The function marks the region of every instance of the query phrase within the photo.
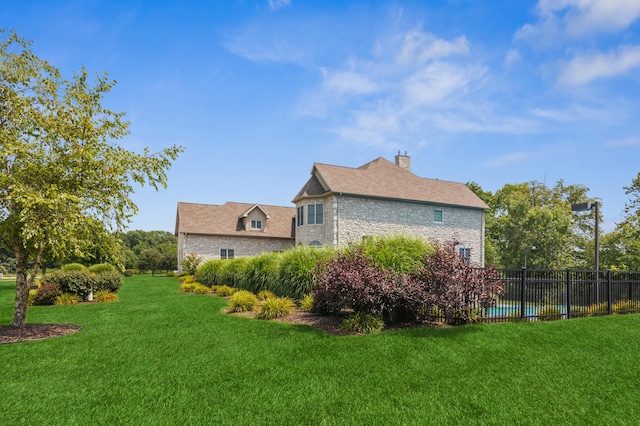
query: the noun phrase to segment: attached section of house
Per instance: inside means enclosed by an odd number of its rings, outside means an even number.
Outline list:
[[[329,245],[341,246],[358,241],[367,236],[400,233],[423,237],[433,241],[446,241],[454,238],[459,242],[458,251],[470,261],[479,265],[484,265],[484,211],[489,207],[465,185],[461,183],[422,178],[410,172],[410,156],[397,154],[395,164],[381,157],[357,168],[351,168],[315,163],[312,169],[310,178],[293,200],[296,206],[296,225],[295,238],[296,244],[319,246]]]
[[[179,202],[177,208],[175,234],[178,239],[178,265],[184,256],[193,253],[205,260],[254,256],[263,252],[282,251],[293,247],[295,242],[295,208],[288,207],[229,202],[222,205],[214,205]]]

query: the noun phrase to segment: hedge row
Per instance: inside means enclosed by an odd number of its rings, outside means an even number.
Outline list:
[[[283,252],[271,253],[264,253],[255,257],[226,260],[213,260],[205,262],[196,271],[198,281],[209,286],[224,285],[257,293],[264,290],[269,290],[279,296],[300,299],[311,292],[318,270],[318,266],[337,256],[341,252],[345,253],[356,250],[362,251],[378,266],[402,272],[410,272],[418,269],[425,255],[433,252],[434,248],[423,239],[401,235],[391,235],[384,237],[369,237],[340,251],[333,248],[319,248],[300,246]]]

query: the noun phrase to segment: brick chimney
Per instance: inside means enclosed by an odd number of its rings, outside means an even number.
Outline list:
[[[395,164],[400,167],[408,171],[411,171],[411,160],[410,156],[408,156],[406,150],[404,154],[405,155],[401,155],[400,150],[398,150],[398,154],[395,157]]]

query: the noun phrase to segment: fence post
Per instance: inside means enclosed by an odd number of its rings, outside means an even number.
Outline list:
[[[567,269],[566,272],[566,311],[567,319],[571,319],[571,273],[570,269]]]
[[[521,319],[525,320],[524,319],[526,315],[525,311],[526,309],[526,271],[527,271],[526,267],[522,267],[521,284]]]
[[[611,274],[611,270],[607,270],[606,276],[607,278],[607,297],[608,315],[612,315],[612,287]]]

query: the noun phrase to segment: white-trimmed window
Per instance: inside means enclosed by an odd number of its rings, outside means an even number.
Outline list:
[[[297,215],[296,222],[297,226],[302,226],[304,223],[304,206],[301,206],[297,207]]]
[[[262,221],[260,220],[251,220],[251,221],[250,225],[251,229],[260,230],[262,229]]]
[[[443,211],[439,209],[435,209],[434,211],[434,215],[433,220],[435,223],[442,223],[443,221]]]
[[[311,204],[307,206],[308,216],[307,224],[323,224],[323,204]]]
[[[468,265],[471,261],[471,249],[469,248],[465,248],[461,247],[460,249],[459,247],[459,254],[464,263]]]
[[[223,259],[234,259],[234,249],[220,249],[220,258]]]

